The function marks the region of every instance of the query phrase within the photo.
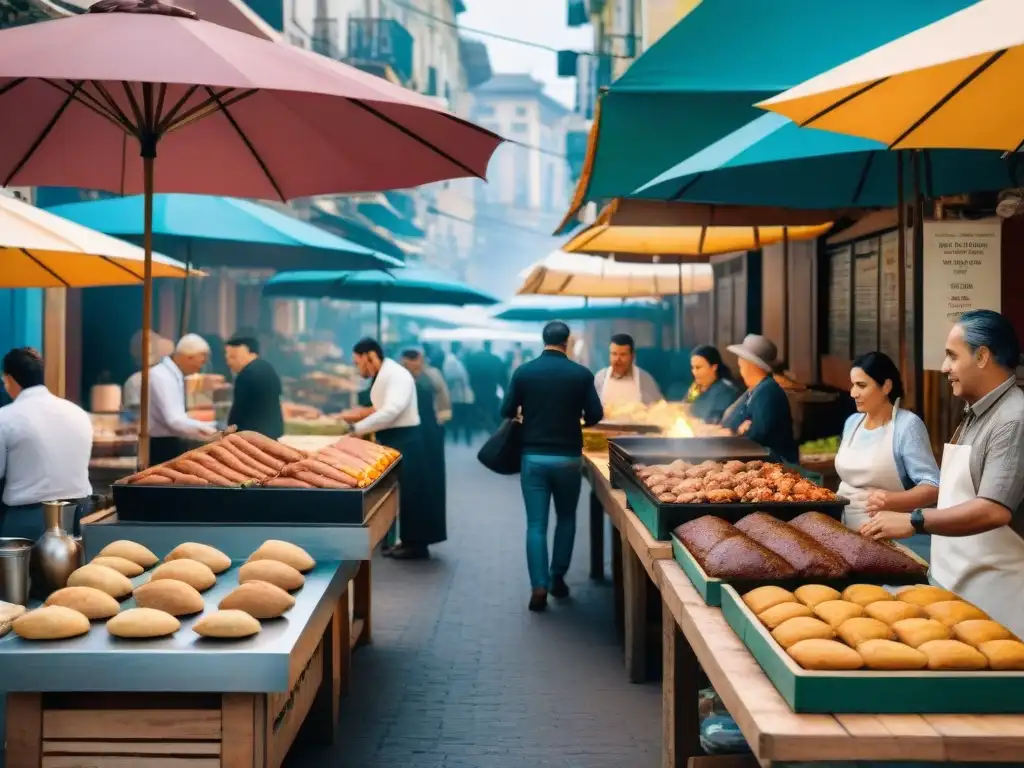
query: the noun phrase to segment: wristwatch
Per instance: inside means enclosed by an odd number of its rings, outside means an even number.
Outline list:
[[[910,513],[910,521],[916,534],[926,534],[924,511],[920,509],[916,509]]]

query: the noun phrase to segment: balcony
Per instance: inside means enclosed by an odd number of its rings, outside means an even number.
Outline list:
[[[350,18],[348,25],[347,61],[354,65],[385,77],[389,67],[403,85],[408,85],[412,79],[413,69],[413,37],[403,25],[393,19],[373,18]]]
[[[338,59],[340,55],[338,43],[338,22],[336,18],[316,17],[313,21],[313,29],[311,39],[311,47],[313,51],[330,58]]]

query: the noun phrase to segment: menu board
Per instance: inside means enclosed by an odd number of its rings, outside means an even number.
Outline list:
[[[943,362],[946,338],[953,326],[964,312],[974,309],[1001,311],[1001,220],[924,222],[923,275],[923,307],[922,356],[924,369],[939,370]]]
[[[854,357],[876,350],[879,345],[879,238],[871,238],[857,242],[854,247]]]
[[[889,356],[899,367],[902,363],[899,358],[899,344],[898,267],[898,234],[894,231],[882,235],[880,239],[880,256],[881,272],[879,306],[879,350]]]
[[[845,359],[851,359],[852,275],[852,248],[848,245],[830,251],[829,296],[828,348],[830,355]]]

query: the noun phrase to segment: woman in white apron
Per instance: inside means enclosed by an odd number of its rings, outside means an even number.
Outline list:
[[[836,471],[841,480],[838,493],[852,502],[844,510],[843,523],[857,531],[869,520],[872,512],[882,510],[909,512],[915,509],[932,506],[938,498],[939,473],[924,424],[915,413],[898,408],[903,389],[898,369],[889,357],[878,351],[858,357],[851,370],[851,395],[859,411],[847,420],[840,447],[835,460]],[[927,558],[927,537],[920,537],[917,541],[908,542],[918,553]]]

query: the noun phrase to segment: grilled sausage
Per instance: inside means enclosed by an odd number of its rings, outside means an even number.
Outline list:
[[[234,484],[241,484],[250,480],[250,477],[238,472],[223,464],[211,455],[203,453],[195,455],[193,459],[196,463],[200,464],[209,470],[229,480]]]
[[[312,488],[316,487],[302,480],[292,477],[285,477],[284,476],[274,478],[265,482],[263,486],[268,487],[295,488]]]
[[[231,452],[224,448],[213,444],[209,449],[209,454],[211,458],[215,459],[223,465],[227,467],[248,479],[256,479],[263,480],[268,478],[274,473],[269,473],[259,472],[251,468],[239,459]]]
[[[269,466],[276,471],[280,471],[285,466],[287,462],[267,453],[255,445],[249,442],[236,433],[223,439],[233,445],[263,465]]]
[[[151,473],[139,478],[132,483],[133,485],[150,486],[154,486],[158,485],[162,486],[167,485],[172,485],[173,481],[169,478],[161,474]]]
[[[263,451],[283,461],[288,462],[300,461],[307,456],[304,453],[254,431],[241,431],[236,434],[244,440],[254,445]]]
[[[205,466],[191,459],[186,459],[175,462],[175,467],[178,471],[198,477],[213,485],[221,487],[230,487],[238,485],[217,472],[212,471]]]
[[[273,477],[277,475],[279,470],[264,464],[246,453],[236,445],[228,440],[220,440],[216,445],[232,455],[252,471],[260,474],[265,478]]]
[[[294,476],[298,479],[304,481],[318,488],[333,489],[345,489],[350,487],[324,476],[308,470],[298,470]]]
[[[189,486],[204,486],[209,485],[209,482],[193,475],[183,473],[169,466],[163,466],[155,473],[168,478],[176,485]]]
[[[313,458],[309,458],[286,466],[285,473],[291,476],[296,476],[296,473],[302,471],[311,471],[319,475],[325,476],[346,486],[352,488],[356,487],[358,483],[358,478],[354,478],[342,471],[335,469],[324,462]]]

